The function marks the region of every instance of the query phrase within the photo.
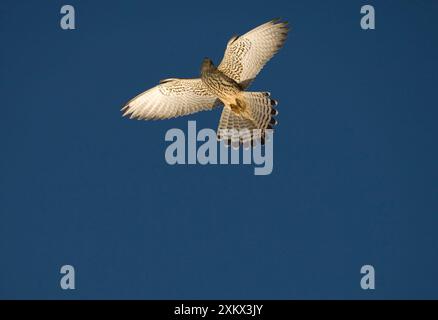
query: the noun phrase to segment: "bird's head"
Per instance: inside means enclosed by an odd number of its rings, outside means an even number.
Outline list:
[[[204,57],[201,67],[201,72],[203,72],[211,70],[214,66],[212,60],[206,57],[205,59]]]

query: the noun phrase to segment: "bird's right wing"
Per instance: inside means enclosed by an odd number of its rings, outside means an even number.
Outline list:
[[[184,79],[172,78],[170,79],[162,80],[160,84],[142,93],[128,102],[122,109],[124,116],[130,116],[130,118],[147,119],[164,119],[186,115],[200,111],[206,110],[210,110],[221,104],[220,100],[210,93],[199,78],[195,79]]]
[[[282,22],[277,19],[268,22],[252,30],[241,36],[234,36],[229,41],[223,59],[218,67],[218,69],[241,85],[243,89],[247,88],[264,66],[283,45],[286,39],[287,35],[289,29],[286,22]]]

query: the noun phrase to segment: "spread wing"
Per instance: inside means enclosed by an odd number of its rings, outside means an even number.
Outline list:
[[[123,116],[130,116],[130,118],[147,119],[164,119],[186,115],[200,111],[212,109],[220,104],[219,100],[207,90],[200,79],[182,79],[173,78],[162,80],[160,84],[142,93],[128,102],[122,109],[124,113]]]
[[[234,36],[229,41],[222,61],[218,67],[218,69],[237,82],[244,88],[247,88],[264,66],[283,45],[286,39],[289,28],[288,29],[287,22],[282,22],[277,19],[266,23],[252,30],[241,36]]]

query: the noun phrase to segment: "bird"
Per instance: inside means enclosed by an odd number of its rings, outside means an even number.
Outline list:
[[[288,22],[276,18],[257,27],[242,35],[235,35],[229,39],[223,58],[217,68],[209,57],[204,58],[201,65],[199,78],[170,78],[162,80],[154,87],[138,95],[126,103],[121,110],[124,116],[128,116],[132,119],[147,120],[167,119],[195,113],[201,111],[207,111],[223,105],[217,133],[218,140],[225,140],[226,144],[241,145],[248,147],[256,145],[257,140],[264,145],[267,130],[272,128],[278,123],[274,117],[279,113],[275,108],[279,102],[271,98],[270,92],[252,92],[247,90],[250,85],[265,65],[283,46],[286,40],[289,30]]]

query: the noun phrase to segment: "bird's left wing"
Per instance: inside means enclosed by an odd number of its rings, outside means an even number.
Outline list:
[[[287,35],[289,29],[286,22],[280,21],[278,19],[267,22],[241,36],[234,36],[229,41],[223,59],[218,67],[218,69],[241,85],[243,89],[247,88],[264,66],[283,45],[286,39]]]
[[[216,106],[220,105],[220,101],[208,91],[199,78],[195,79],[184,79],[172,78],[170,79],[162,80],[160,84],[142,93],[128,102],[122,109],[124,116],[130,116],[130,118],[135,118],[148,120],[151,119],[166,119],[186,115],[200,111],[213,109]]]

